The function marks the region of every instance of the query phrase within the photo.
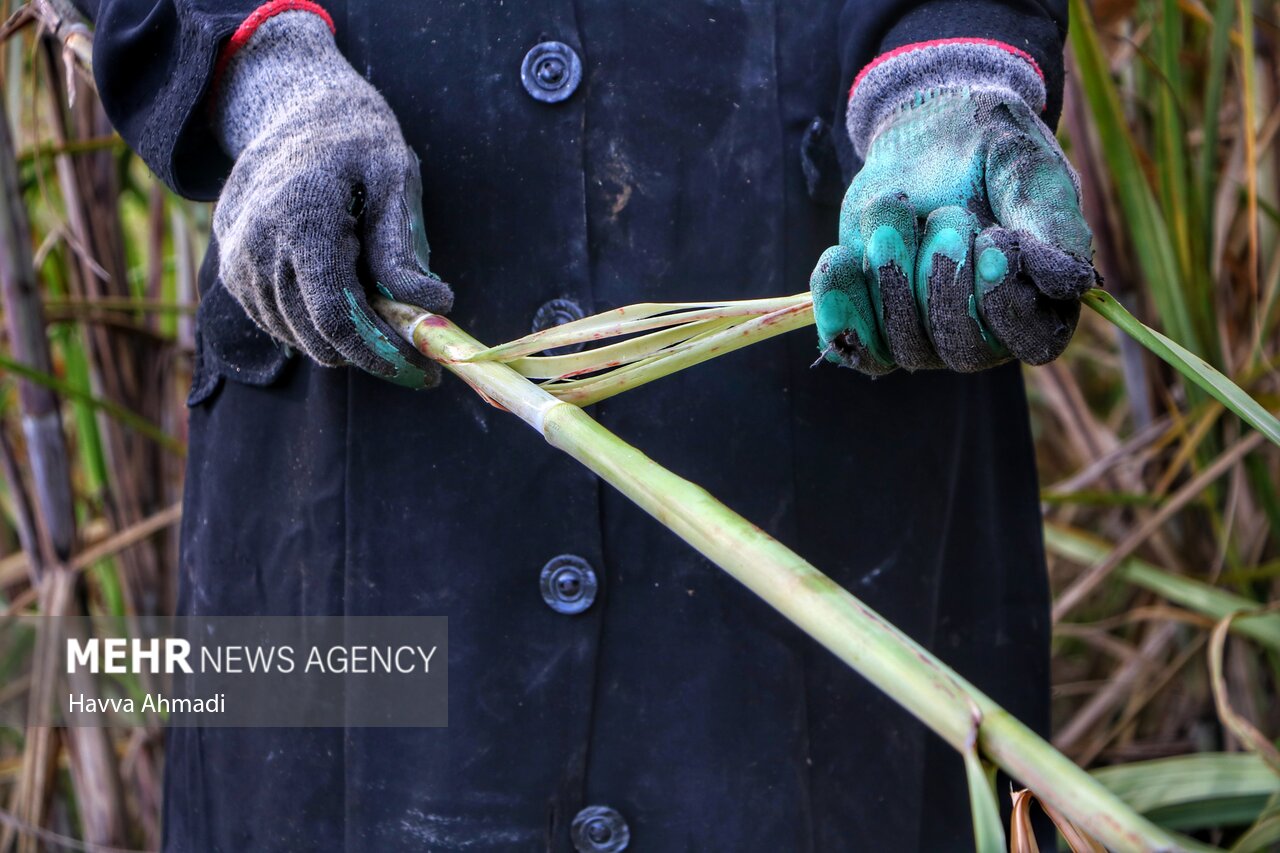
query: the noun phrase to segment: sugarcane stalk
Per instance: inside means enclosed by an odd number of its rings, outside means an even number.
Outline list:
[[[560,399],[578,406],[586,406],[622,392],[776,335],[813,324],[812,305],[808,302],[789,306],[754,317],[727,328],[717,329],[632,365],[627,365],[594,377],[554,383],[546,389]]]
[[[53,373],[53,363],[47,340],[42,303],[33,264],[30,231],[13,154],[13,146],[7,119],[0,121],[0,290],[9,339],[9,348],[14,360],[41,374]],[[18,382],[19,407],[40,521],[53,553],[45,558],[62,560],[70,554],[75,537],[70,471],[66,457],[59,400],[51,390],[29,381]]]
[[[996,703],[864,603],[778,541],[725,506],[701,487],[668,471],[600,425],[577,406],[557,398],[501,362],[476,358],[487,349],[446,318],[379,298],[376,309],[407,340],[463,380],[486,399],[527,422],[553,446],[575,458],[760,597],[963,753],[975,741],[984,755],[1115,851],[1207,850],[1212,849],[1161,829],[1140,815]]]
[[[56,781],[52,771],[60,741],[66,745],[79,798],[79,812],[87,839],[106,846],[124,841],[126,816],[114,754],[105,727],[82,727],[66,730],[61,739],[48,720],[59,675],[55,646],[64,624],[77,624],[87,619],[84,602],[76,593],[79,576],[66,566],[76,538],[69,463],[57,395],[44,384],[32,380],[34,376],[52,374],[53,367],[31,247],[30,229],[18,176],[7,116],[0,110],[0,284],[13,359],[4,361],[21,373],[18,396],[36,506],[40,541],[28,543],[30,564],[43,570],[36,572],[42,618],[36,638],[22,774],[15,797],[18,817],[30,826],[41,827],[47,816],[48,793]],[[93,696],[97,688],[84,674],[71,676],[74,689]],[[20,851],[37,849],[36,837],[26,833],[17,844]],[[15,477],[15,492],[21,486]]]
[[[721,303],[696,308],[694,303],[649,304],[629,306],[582,319],[473,354],[469,361],[506,361],[526,376],[553,379],[542,386],[554,396],[582,407],[726,353],[814,322],[810,293],[784,297]],[[1104,290],[1094,289],[1085,294],[1081,301],[1137,343],[1151,351],[1274,443],[1280,446],[1280,421],[1220,371],[1175,341],[1144,325]],[[566,344],[605,340],[651,329],[663,329],[626,342],[633,352],[647,353],[634,361],[612,357],[621,345],[612,345],[573,355],[571,363],[562,357],[530,357],[533,352]],[[724,324],[705,329],[698,324],[715,317]],[[679,337],[680,324],[685,324],[690,335]],[[571,372],[558,371],[558,367],[572,365]]]
[[[627,306],[541,331],[473,354],[469,361],[502,361],[529,378],[552,379],[542,385],[553,396],[583,407],[740,348],[813,323],[812,304],[808,293],[791,296],[713,304],[683,303],[650,303]],[[536,352],[565,345],[593,342],[648,332],[631,340],[568,356],[532,356]]]

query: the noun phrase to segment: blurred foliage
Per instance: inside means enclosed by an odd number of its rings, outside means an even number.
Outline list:
[[[1280,506],[1276,492],[1280,453],[1175,371],[1090,314],[1065,358],[1047,368],[1027,371],[1043,491],[1055,603],[1054,694],[1055,745],[1085,766],[1104,766],[1098,777],[1159,823],[1217,844],[1255,850],[1280,841],[1280,768],[1263,759],[1279,729],[1280,623],[1273,614],[1224,624],[1234,613],[1259,609],[1280,598]],[[1059,135],[1082,176],[1086,205],[1107,290],[1141,318],[1228,375],[1273,413],[1280,404],[1277,298],[1280,282],[1280,3],[1162,1],[1073,3],[1066,108]]]

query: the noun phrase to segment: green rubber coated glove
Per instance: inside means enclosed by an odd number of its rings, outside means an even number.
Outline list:
[[[810,279],[820,346],[827,359],[876,376],[896,369],[948,368],[962,373],[981,370],[1014,358],[1035,365],[1055,359],[1066,347],[1078,322],[1080,295],[1097,281],[1091,262],[1091,233],[1081,213],[1078,180],[1052,134],[1017,91],[1004,87],[965,86],[916,92],[884,117],[869,136],[864,166],[850,185],[840,215],[839,244],[823,253]]]

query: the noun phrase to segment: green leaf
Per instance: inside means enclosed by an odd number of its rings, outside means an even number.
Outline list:
[[[968,784],[975,839],[975,850],[979,853],[1006,853],[1005,834],[994,791],[994,774],[989,775],[975,747],[971,745],[963,754]]]
[[[1094,777],[1139,812],[1168,828],[1185,829],[1253,823],[1266,807],[1269,799],[1280,791],[1280,780],[1257,755],[1249,753],[1201,753],[1103,768],[1092,771]]]
[[[51,389],[67,398],[88,404],[152,440],[179,456],[186,454],[184,445],[139,415],[111,401],[96,396],[56,377],[36,370],[7,356],[0,355],[0,367],[24,379]]]
[[[1152,591],[1167,601],[1219,621],[1233,613],[1260,608],[1261,603],[1184,576],[1174,574],[1131,556],[1114,569],[1113,577]],[[1046,548],[1052,553],[1083,565],[1093,564],[1104,558],[1111,548],[1110,544],[1077,530],[1048,522],[1044,528]],[[1280,653],[1280,613],[1238,618],[1232,625],[1233,632]]]
[[[1280,446],[1280,421],[1233,382],[1203,359],[1176,342],[1140,322],[1107,293],[1095,289],[1085,294],[1083,302],[1117,326],[1177,370],[1186,378],[1207,392],[1230,410],[1273,442]]]
[[[1198,170],[1201,203],[1208,203],[1214,196],[1213,188],[1217,169],[1217,152],[1219,136],[1220,110],[1230,47],[1230,33],[1234,20],[1235,0],[1217,0],[1213,18],[1213,29],[1210,43],[1203,112],[1203,139]],[[1207,247],[1212,245],[1212,217],[1205,217],[1203,239]]]
[[[84,473],[86,491],[95,498],[100,495],[109,477],[94,406],[82,399],[73,399],[71,409],[74,422],[80,462],[79,470]],[[78,335],[62,330],[59,334],[68,386],[81,389],[91,387],[90,370],[87,355]]]
[[[1182,46],[1182,20],[1179,14],[1177,0],[1163,0],[1162,11],[1157,26],[1156,56],[1162,80],[1157,83],[1157,135],[1160,157],[1158,162],[1164,218],[1170,223],[1174,236],[1174,246],[1183,276],[1191,276],[1191,255],[1189,190],[1186,181],[1186,156],[1184,142],[1185,133],[1180,109],[1181,81],[1180,55]]]
[[[1173,242],[1145,172],[1105,56],[1101,47],[1092,14],[1085,0],[1070,0],[1071,27],[1069,36],[1079,71],[1080,78],[1117,191],[1127,230],[1125,238],[1134,251],[1164,325],[1171,335],[1185,342],[1193,352],[1205,353],[1190,316]]]
[[[1253,826],[1242,835],[1231,848],[1232,853],[1252,853],[1272,849],[1280,840],[1280,793],[1271,797],[1262,813],[1256,820]]]
[[[1082,490],[1066,493],[1059,493],[1048,491],[1042,491],[1040,497],[1042,503],[1053,505],[1076,505],[1113,507],[1122,506],[1141,506],[1150,507],[1159,506],[1163,500],[1162,496],[1139,493],[1099,491],[1095,490]]]

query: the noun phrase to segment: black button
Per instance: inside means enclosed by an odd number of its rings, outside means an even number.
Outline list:
[[[559,614],[571,615],[583,612],[594,602],[598,588],[597,577],[588,563],[579,556],[565,554],[553,558],[542,569],[540,579],[540,590],[545,603]]]
[[[606,806],[588,806],[580,811],[574,818],[570,826],[571,840],[576,851],[580,853],[616,853],[625,849],[629,842],[629,828],[620,814],[615,810]]]
[[[585,314],[582,308],[575,302],[569,299],[557,298],[542,304],[535,313],[531,327],[533,332],[537,332],[583,318]],[[547,350],[545,354],[554,355],[567,354],[577,352],[583,349],[586,344],[578,343]]]
[[[534,99],[548,103],[563,101],[572,95],[581,81],[582,65],[576,52],[566,44],[554,41],[547,41],[534,46],[525,56],[521,68],[521,81],[526,90]]]

